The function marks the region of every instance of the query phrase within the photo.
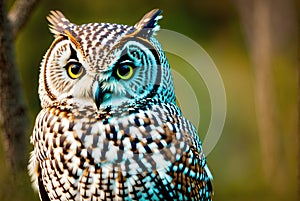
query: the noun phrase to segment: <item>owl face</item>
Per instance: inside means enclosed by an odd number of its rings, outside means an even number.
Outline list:
[[[45,56],[41,66],[39,89],[39,93],[42,107],[47,107],[57,104],[71,104],[90,105],[99,109],[110,107],[118,107],[122,105],[131,105],[141,100],[158,101],[175,101],[173,90],[173,86],[169,66],[165,56],[158,42],[153,35],[159,28],[157,21],[161,18],[159,10],[153,10],[144,16],[135,26],[131,26],[103,23],[93,23],[81,25],[76,25],[71,23],[58,11],[52,13],[48,18],[51,24],[50,29],[55,36],[55,40],[50,47]],[[165,77],[169,77],[169,79],[162,79]]]

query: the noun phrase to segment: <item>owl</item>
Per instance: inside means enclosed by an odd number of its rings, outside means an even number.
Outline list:
[[[154,9],[148,13],[137,23],[133,26],[107,23],[91,23],[80,25],[72,24],[60,11],[52,11],[47,19],[50,23],[50,29],[55,38],[45,55],[41,64],[38,91],[42,109],[37,116],[31,140],[33,146],[28,167],[34,188],[39,192],[39,196],[42,201],[53,201],[74,200],[78,201],[117,200],[196,200],[207,201],[212,199],[212,176],[208,168],[205,157],[197,131],[190,121],[185,118],[176,103],[173,82],[169,64],[162,48],[155,35],[159,29],[158,20],[162,18],[160,10]]]

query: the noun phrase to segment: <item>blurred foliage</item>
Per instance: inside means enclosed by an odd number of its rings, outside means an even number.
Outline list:
[[[280,46],[276,52],[274,63],[274,72],[278,112],[280,119],[280,148],[282,169],[272,182],[266,182],[262,172],[259,140],[257,130],[253,93],[253,74],[250,59],[248,55],[241,26],[234,2],[229,0],[221,1],[165,1],[161,0],[147,1],[134,0],[124,1],[117,0],[113,1],[43,0],[36,9],[27,25],[16,42],[16,55],[19,68],[33,127],[34,119],[40,108],[37,91],[38,83],[39,65],[53,38],[48,29],[46,18],[50,10],[61,10],[73,22],[78,24],[90,22],[110,22],[134,25],[144,14],[153,8],[159,8],[163,10],[164,19],[159,22],[162,28],[179,32],[191,38],[203,47],[213,59],[223,79],[227,95],[227,117],[224,131],[216,147],[208,156],[208,162],[214,176],[215,200],[245,201],[256,200],[272,201],[281,200],[297,200],[297,143],[296,139],[297,131],[297,81],[296,26],[290,30],[290,35]],[[0,163],[0,200],[7,200],[11,201],[18,200],[38,200],[37,194],[32,191],[30,180],[26,173],[17,174],[16,178],[11,179],[11,176],[3,163]],[[208,127],[210,116],[210,99],[201,78],[193,75],[196,73],[182,70],[182,74],[190,81],[194,88],[199,82],[199,88],[195,89],[200,102],[201,120],[199,128],[200,133],[205,133]],[[172,68],[183,69],[186,63],[173,55],[168,55]],[[0,157],[3,162],[3,152]],[[28,144],[30,133],[28,133]]]

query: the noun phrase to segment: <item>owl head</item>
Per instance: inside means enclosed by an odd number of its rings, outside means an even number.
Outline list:
[[[158,20],[162,18],[160,15],[161,11],[156,9],[146,14],[138,23],[133,26],[105,23],[92,23],[80,25],[72,24],[60,11],[52,11],[47,19],[50,23],[50,31],[54,34],[55,38],[45,55],[41,65],[39,84],[39,94],[42,107],[50,107],[56,104],[73,104],[93,106],[98,109],[109,107],[117,107],[123,105],[131,105],[141,101],[150,103],[159,101],[164,102],[175,102],[175,98],[170,68],[164,53],[159,43],[154,36],[159,29]]]

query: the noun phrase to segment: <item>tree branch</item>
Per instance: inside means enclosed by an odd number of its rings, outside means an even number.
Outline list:
[[[10,22],[11,26],[11,28],[14,38],[16,38],[18,34],[28,20],[31,15],[32,12],[37,5],[40,0],[16,0],[13,5],[8,15],[8,18]]]

